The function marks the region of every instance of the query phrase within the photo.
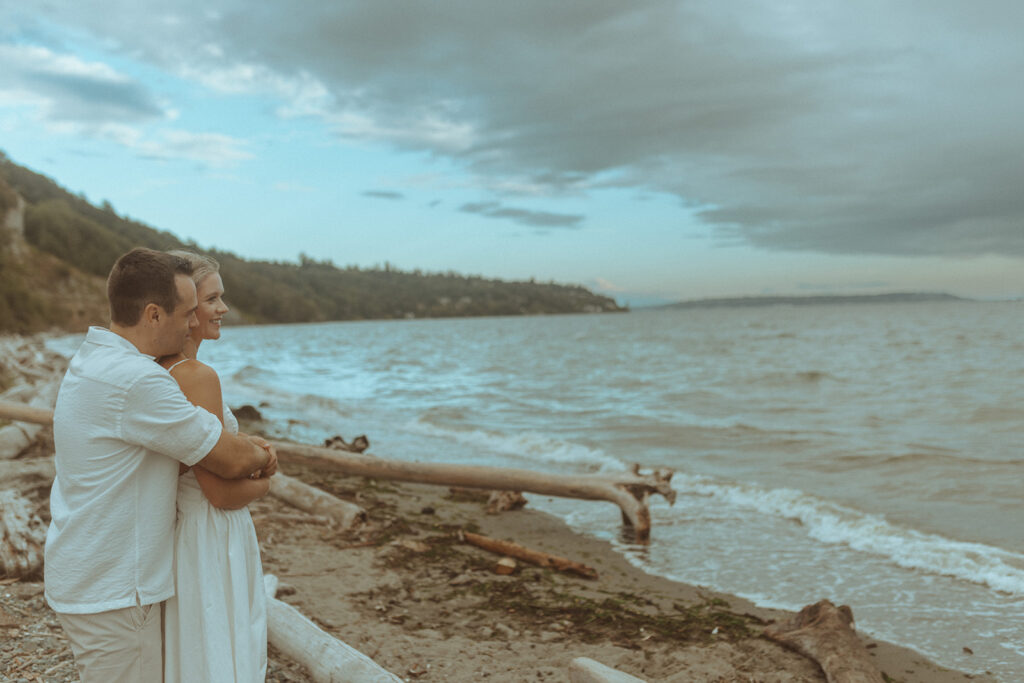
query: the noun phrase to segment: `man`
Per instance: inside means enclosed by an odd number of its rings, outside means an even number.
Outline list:
[[[198,301],[187,260],[141,247],[122,256],[112,268],[107,285],[111,316],[110,330],[94,326],[71,361],[58,393],[54,414],[56,476],[50,496],[51,518],[45,545],[45,595],[68,636],[82,683],[160,681],[162,677],[161,603],[174,594],[172,569],[176,487],[179,467],[199,464],[222,477],[271,476],[276,469],[276,453],[264,440],[224,432],[218,418],[186,400],[174,379],[153,359],[180,352],[191,327],[195,327]]]

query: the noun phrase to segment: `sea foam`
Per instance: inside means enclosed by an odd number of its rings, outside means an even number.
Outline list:
[[[883,557],[899,567],[948,576],[986,586],[998,591],[1014,595],[1024,595],[1024,555],[983,544],[959,541],[903,527],[888,521],[882,516],[853,509],[792,489],[763,489],[742,484],[717,482],[701,476],[677,474],[672,483],[678,494],[708,497],[726,506],[799,522],[811,538],[828,545],[844,545],[857,551]]]

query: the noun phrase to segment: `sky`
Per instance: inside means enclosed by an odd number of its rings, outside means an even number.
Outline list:
[[[255,259],[298,261],[300,254],[340,265],[379,266],[580,284],[632,305],[723,296],[853,294],[922,290],[998,299],[1024,297],[1024,47],[1024,3],[1014,0],[946,1],[722,0],[516,0],[395,0],[308,2],[93,0],[23,2],[0,0],[0,148],[10,159],[126,216],[192,241]]]

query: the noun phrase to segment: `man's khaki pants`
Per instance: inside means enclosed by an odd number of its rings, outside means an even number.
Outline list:
[[[82,683],[161,683],[163,674],[161,618],[163,603],[135,606],[93,614],[57,614],[61,624],[68,637]]]

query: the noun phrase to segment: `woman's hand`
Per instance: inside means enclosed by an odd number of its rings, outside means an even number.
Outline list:
[[[268,463],[262,469],[257,471],[250,475],[250,479],[256,479],[269,477],[276,473],[278,460],[275,447],[265,439],[259,436],[249,435],[247,438],[253,443],[267,452],[269,457]]]

